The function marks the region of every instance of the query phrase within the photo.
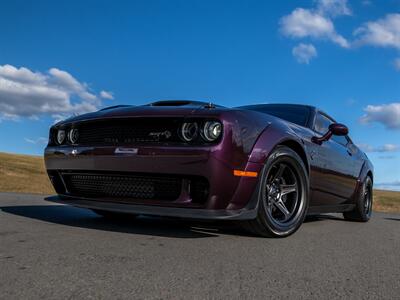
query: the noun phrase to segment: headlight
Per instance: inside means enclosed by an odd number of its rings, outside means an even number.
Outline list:
[[[203,137],[206,141],[211,142],[217,140],[221,134],[222,130],[222,125],[220,122],[216,121],[209,121],[204,124],[204,126],[202,132]]]
[[[71,129],[69,132],[69,140],[71,143],[72,144],[76,144],[78,140],[79,136],[78,130],[76,129]]]
[[[181,128],[180,134],[183,140],[187,142],[193,141],[197,137],[198,133],[198,124],[195,122],[192,122],[188,123],[183,123],[182,127]]]
[[[66,130],[58,130],[57,133],[57,142],[60,146],[64,141],[66,136],[65,131]]]

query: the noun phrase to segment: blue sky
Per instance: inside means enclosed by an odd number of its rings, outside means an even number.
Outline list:
[[[49,126],[56,120],[75,113],[82,113],[105,106],[119,104],[141,104],[160,99],[194,99],[211,101],[228,106],[252,103],[283,102],[312,104],[324,109],[339,121],[349,125],[353,141],[366,149],[376,168],[376,181],[391,189],[400,186],[400,1],[357,0],[281,1],[168,1],[4,1],[0,2],[0,121],[0,151],[33,154],[42,154]]]

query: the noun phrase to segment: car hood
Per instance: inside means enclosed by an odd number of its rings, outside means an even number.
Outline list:
[[[176,106],[154,106],[150,105],[134,106],[118,106],[104,109],[94,112],[72,117],[62,121],[57,124],[58,125],[66,123],[70,123],[93,120],[95,119],[112,118],[147,117],[183,117],[200,114],[217,115],[222,112],[231,110],[231,109],[219,106],[210,108],[206,106],[208,103],[195,103],[195,104]]]

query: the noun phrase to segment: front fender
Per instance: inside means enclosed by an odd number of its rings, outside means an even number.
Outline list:
[[[290,142],[295,142],[301,146],[302,142],[298,136],[288,127],[282,126],[283,125],[277,126],[275,124],[271,124],[260,136],[254,146],[251,153],[249,158],[249,162],[258,163],[264,164],[270,154],[275,148],[277,145],[284,144]]]

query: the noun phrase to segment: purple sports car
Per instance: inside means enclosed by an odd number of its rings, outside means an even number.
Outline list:
[[[346,219],[366,222],[370,218],[372,205],[373,167],[367,157],[350,139],[347,127],[337,123],[327,114],[312,106],[288,104],[266,104],[229,108],[203,102],[191,101],[159,101],[147,105],[137,106],[114,106],[59,122],[50,129],[49,143],[45,150],[45,161],[48,174],[58,195],[46,199],[52,201],[90,209],[103,216],[115,216],[120,214],[165,216],[197,219],[236,220],[246,228],[257,235],[280,237],[288,236],[299,228],[307,214],[341,212]]]

